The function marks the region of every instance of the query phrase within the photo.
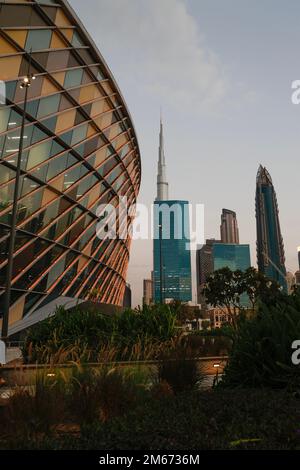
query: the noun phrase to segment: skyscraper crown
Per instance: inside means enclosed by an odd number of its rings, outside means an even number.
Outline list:
[[[257,184],[273,185],[272,180],[272,179],[269,173],[266,168],[261,165],[260,164],[257,174]]]

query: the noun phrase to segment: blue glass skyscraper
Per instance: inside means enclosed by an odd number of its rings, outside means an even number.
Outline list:
[[[287,290],[286,273],[284,247],[280,226],[279,217],[279,213],[276,195],[271,177],[266,168],[260,166],[257,174],[256,191],[256,211],[257,233],[257,261],[259,271],[263,273],[270,278],[278,282],[286,292]]]
[[[163,130],[162,121],[160,123],[159,154],[157,184],[157,197],[154,203],[153,262],[153,297],[155,302],[163,302],[170,299],[186,302],[192,300],[191,275],[190,234],[189,219],[189,205],[188,201],[176,200],[168,200],[168,185],[166,177],[166,169],[163,140]]]
[[[158,302],[170,299],[178,300],[184,302],[192,301],[191,278],[191,263],[189,230],[189,205],[188,201],[176,200],[169,200],[167,201],[155,201],[154,206],[154,300]]]

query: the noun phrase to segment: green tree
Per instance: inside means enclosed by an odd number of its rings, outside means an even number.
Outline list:
[[[216,271],[208,277],[206,285],[203,291],[208,303],[228,314],[234,327],[236,327],[237,317],[245,308],[242,304],[242,296],[246,294],[250,302],[252,312],[256,311],[259,300],[270,305],[280,298],[285,295],[281,291],[278,283],[268,278],[262,273],[258,272],[255,268],[251,267],[244,271],[239,270],[231,271],[228,266]]]
[[[243,277],[243,289],[249,298],[253,311],[255,311],[259,302],[262,302],[266,304],[274,304],[274,301],[280,298],[284,295],[281,291],[280,285],[275,281],[267,277],[262,273],[258,271],[255,268],[251,267],[244,272]]]
[[[242,310],[241,301],[241,297],[244,292],[245,287],[243,281],[243,272],[239,270],[235,271],[231,271],[227,266],[221,269],[216,271],[208,277],[205,288],[204,288],[203,292],[206,298],[208,304],[218,308],[228,315],[231,319],[234,326],[235,326],[237,314]]]

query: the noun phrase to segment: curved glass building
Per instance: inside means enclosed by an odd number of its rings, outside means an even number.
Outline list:
[[[257,236],[257,257],[258,269],[268,277],[278,282],[286,292],[287,290],[284,246],[280,226],[278,205],[275,191],[270,174],[265,167],[260,166],[258,170],[256,184],[256,214]]]
[[[78,18],[65,0],[0,2],[0,75],[2,95],[0,109],[0,318],[3,313],[3,301],[6,283],[6,274],[16,165],[18,157],[24,101],[24,89],[20,88],[20,80],[27,74],[30,61],[30,71],[36,77],[28,90],[21,168],[21,182],[18,203],[16,240],[13,261],[12,292],[9,319],[10,325],[60,297],[87,299],[92,298],[100,302],[122,305],[129,257],[130,236],[112,240],[98,238],[96,232],[98,205],[109,203],[117,208],[120,196],[126,196],[129,204],[135,203],[139,189],[141,174],[140,154],[136,135],[128,109],[120,91],[102,56]],[[126,217],[126,224],[130,225],[130,219]]]

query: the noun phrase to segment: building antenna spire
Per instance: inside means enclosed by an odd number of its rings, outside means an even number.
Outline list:
[[[157,179],[157,195],[156,200],[168,200],[168,183],[166,177],[166,167],[164,149],[163,127],[162,116],[162,111],[160,107],[160,121],[159,144],[158,168]]]

